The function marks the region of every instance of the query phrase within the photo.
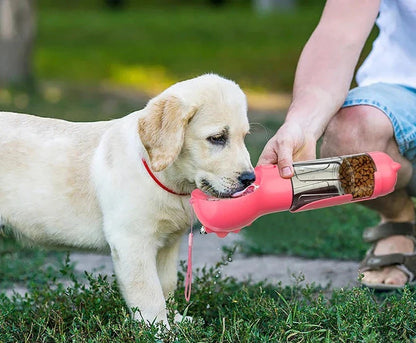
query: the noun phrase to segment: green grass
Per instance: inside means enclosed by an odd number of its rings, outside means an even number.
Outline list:
[[[358,260],[362,259],[369,245],[363,242],[361,236],[364,228],[376,225],[377,221],[377,215],[361,206],[353,204],[298,213],[282,212],[261,217],[251,226],[242,230],[244,238],[240,241],[244,252],[250,254],[281,254],[299,256],[311,258],[351,259]]]
[[[130,9],[119,11],[109,11],[100,6],[81,6],[79,2],[69,6],[39,5],[38,33],[35,54],[36,77],[43,79],[53,79],[92,84],[115,84],[133,87],[154,94],[173,82],[208,72],[215,72],[235,80],[245,88],[260,91],[291,91],[297,62],[302,48],[319,20],[323,4],[315,0],[293,11],[276,12],[262,15],[256,12],[249,6],[230,6],[219,9],[200,6],[179,5],[152,7],[134,6]],[[363,53],[363,57],[367,55],[376,33],[375,29]]]
[[[65,83],[48,82],[38,84],[34,87],[18,87],[6,89],[0,89],[0,110],[5,111],[23,112],[40,116],[51,117],[74,121],[94,121],[114,119],[125,115],[139,109],[143,108],[148,100],[148,97],[142,96],[135,96],[121,93],[117,94],[111,93],[98,87],[92,87],[81,85],[72,86]]]
[[[267,90],[291,90],[294,71],[301,49],[319,19],[321,4],[309,7],[303,7],[298,11],[259,15],[249,7],[226,7],[220,10],[204,7],[180,6],[145,8],[138,8],[122,11],[108,11],[102,8],[73,8],[63,9],[40,6],[38,35],[35,57],[36,75],[41,78],[91,83],[108,83],[132,86],[152,92],[159,90],[174,81],[195,76],[207,72],[215,72],[234,79],[245,87]]]
[[[0,289],[6,289],[11,288],[15,285],[21,285],[25,284],[30,280],[39,283],[44,282],[40,275],[51,277],[56,276],[55,270],[58,270],[64,254],[63,252],[46,251],[39,249],[35,249],[25,246],[6,236],[0,236]],[[41,271],[40,274],[34,273],[34,271]]]
[[[185,322],[172,325],[171,331],[162,330],[156,325],[148,326],[142,322],[133,322],[115,282],[99,276],[86,275],[87,282],[72,274],[69,261],[61,268],[61,276],[70,281],[70,286],[63,284],[60,279],[50,279],[42,284],[30,283],[30,292],[24,296],[16,295],[10,298],[0,294],[0,342],[201,342],[336,342],[412,342],[416,337],[416,296],[415,292],[407,288],[403,291],[380,296],[365,289],[336,290],[330,293],[313,286],[302,287],[298,285],[290,287],[272,286],[265,283],[242,283],[232,278],[223,278],[220,273],[223,262],[212,268],[199,270],[195,276],[191,301],[188,305],[183,298],[183,270],[179,274],[178,288],[174,296],[168,303],[169,316],[172,320],[174,309],[193,317],[193,323]]]

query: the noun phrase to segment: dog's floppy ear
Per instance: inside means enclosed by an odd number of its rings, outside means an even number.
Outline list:
[[[196,107],[185,106],[179,98],[170,94],[169,96],[161,96],[150,101],[146,108],[147,114],[138,121],[138,131],[141,140],[149,156],[151,169],[156,172],[163,170],[173,162],[178,156],[181,150],[184,141],[185,129],[189,121],[196,112]]]

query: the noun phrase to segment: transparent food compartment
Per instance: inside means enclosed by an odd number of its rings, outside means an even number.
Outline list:
[[[293,199],[290,210],[295,211],[308,204],[317,201],[347,194],[351,194],[353,200],[358,200],[371,197],[374,190],[374,174],[376,170],[375,164],[372,158],[367,154],[354,155],[321,159],[313,161],[294,163],[294,176],[292,177]]]

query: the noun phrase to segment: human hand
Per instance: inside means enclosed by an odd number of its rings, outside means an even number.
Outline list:
[[[289,178],[293,176],[293,161],[306,160],[311,160],[316,158],[316,139],[312,134],[308,134],[300,125],[294,122],[285,122],[279,129],[273,137],[268,141],[259,158],[257,165],[266,164],[278,164],[279,172],[282,178]]]

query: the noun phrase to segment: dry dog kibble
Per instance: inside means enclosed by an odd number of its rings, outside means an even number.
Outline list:
[[[364,154],[355,156],[347,157],[343,160],[339,170],[340,182],[345,194],[352,194],[353,199],[369,197],[373,194],[374,188],[374,180],[375,164],[370,156]]]

